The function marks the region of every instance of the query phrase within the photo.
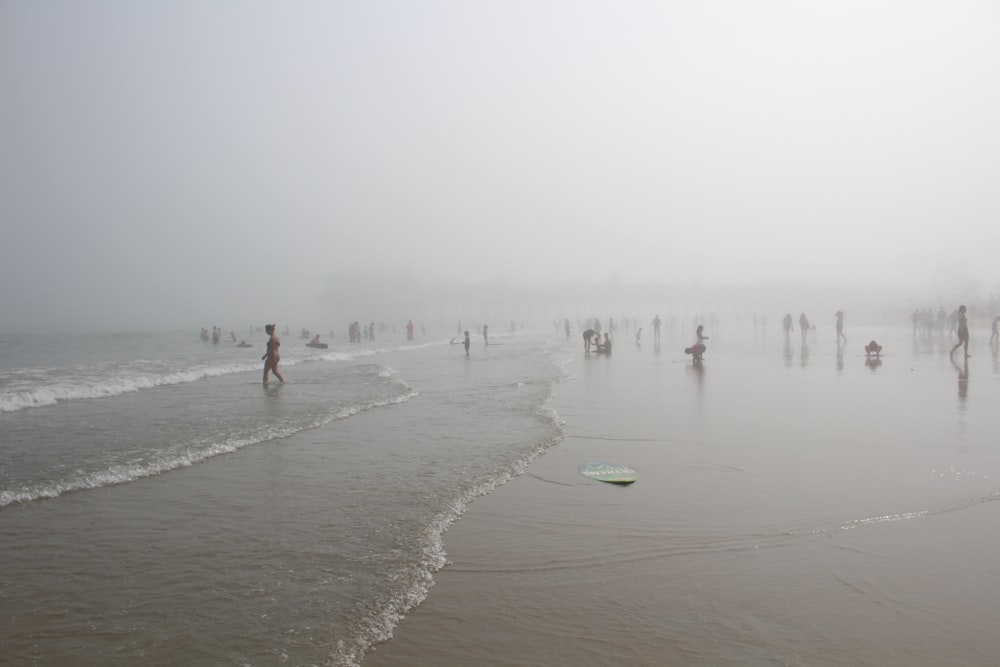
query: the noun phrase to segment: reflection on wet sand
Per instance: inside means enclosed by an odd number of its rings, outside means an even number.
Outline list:
[[[958,395],[960,399],[966,399],[968,394],[969,369],[968,366],[968,357],[965,357],[961,367],[953,358],[951,361],[958,374]]]

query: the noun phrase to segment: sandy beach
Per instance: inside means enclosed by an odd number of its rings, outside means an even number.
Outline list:
[[[557,387],[552,404],[565,422],[566,439],[536,460],[525,474],[475,502],[445,536],[448,559],[427,599],[396,627],[393,638],[366,656],[365,666],[410,665],[993,665],[1000,659],[1000,639],[993,630],[1000,615],[1000,546],[995,531],[1000,469],[995,405],[1000,393],[995,350],[980,344],[966,368],[941,353],[942,341],[919,341],[903,330],[882,334],[887,352],[880,365],[868,364],[855,341],[840,349],[830,340],[773,337],[740,344],[718,335],[701,368],[671,349],[619,344],[612,357],[579,355],[570,368],[573,378]],[[634,467],[640,479],[627,488],[590,481],[576,471],[588,460],[605,460]]]

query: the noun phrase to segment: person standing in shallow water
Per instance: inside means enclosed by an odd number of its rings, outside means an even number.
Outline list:
[[[843,323],[844,315],[842,311],[838,310],[835,315],[836,319],[836,323],[837,343],[841,343],[841,338],[846,343],[846,336],[843,332]]]
[[[964,345],[964,356],[968,358],[969,333],[967,320],[966,309],[966,305],[960,305],[957,312],[957,329],[958,341],[954,347],[950,350],[950,356],[952,356],[956,350]]]
[[[469,352],[471,343],[469,331],[467,329],[464,333],[464,339],[463,343],[466,354],[466,358],[470,356]]]
[[[273,372],[282,384],[285,382],[282,376],[278,370],[278,364],[280,360],[279,350],[280,344],[280,340],[275,332],[276,324],[269,324],[265,326],[265,331],[269,336],[265,354],[262,358],[265,362],[263,374],[263,384],[268,384],[269,372]]]

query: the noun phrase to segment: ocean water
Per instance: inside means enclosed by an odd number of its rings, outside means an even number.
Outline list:
[[[248,340],[254,348],[200,342],[195,332],[90,336],[0,337],[0,656],[10,665],[93,664],[359,665],[370,646],[387,638],[403,614],[424,599],[445,557],[441,535],[471,501],[509,479],[562,437],[561,421],[548,405],[553,386],[565,378],[567,342],[542,336],[507,337],[488,347],[474,339],[471,359],[446,336],[331,344],[328,350],[309,349],[299,337],[282,336],[281,369],[288,383],[261,385],[263,334]]]

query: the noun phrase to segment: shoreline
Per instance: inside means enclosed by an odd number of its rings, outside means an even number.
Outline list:
[[[993,565],[1000,546],[990,529],[1000,509],[990,475],[1000,474],[1000,461],[989,444],[997,424],[987,405],[1000,391],[981,368],[971,375],[979,384],[956,399],[954,374],[947,359],[931,354],[904,359],[903,338],[875,373],[853,352],[845,364],[820,342],[789,356],[776,351],[760,358],[727,357],[712,350],[700,369],[667,350],[660,356],[622,346],[611,359],[577,357],[570,368],[572,378],[554,388],[551,405],[565,422],[566,438],[537,458],[524,473],[474,502],[444,536],[447,559],[426,599],[401,620],[390,639],[366,655],[364,666],[413,665],[745,664],[838,665],[991,664],[1000,651],[1000,639],[987,630],[1000,615],[1000,574]],[[587,460],[604,460],[638,470],[638,482],[622,487],[586,479],[576,470]],[[892,403],[876,403],[888,390],[895,394]]]

